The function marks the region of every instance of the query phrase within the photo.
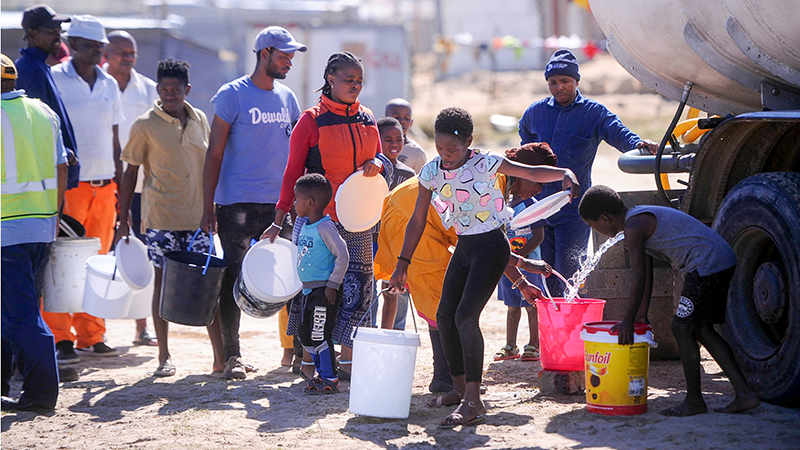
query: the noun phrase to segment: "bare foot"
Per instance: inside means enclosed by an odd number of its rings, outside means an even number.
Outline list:
[[[707,413],[707,407],[704,402],[701,404],[693,404],[686,400],[684,402],[677,406],[663,410],[659,414],[672,417],[684,417]]]
[[[757,407],[761,404],[761,400],[755,392],[752,391],[746,395],[736,396],[730,404],[722,408],[715,409],[715,412],[724,413],[739,413],[753,409]]]
[[[427,406],[431,408],[442,406],[450,406],[458,404],[461,402],[463,394],[457,390],[453,389],[445,394],[437,396],[429,402],[428,402]]]
[[[281,366],[288,367],[292,365],[292,363],[294,355],[294,350],[291,348],[287,348],[289,349],[284,349],[283,355],[281,361]]]

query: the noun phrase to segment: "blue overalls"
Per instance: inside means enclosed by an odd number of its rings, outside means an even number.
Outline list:
[[[552,96],[534,103],[526,110],[519,122],[519,131],[522,145],[533,142],[547,142],[558,157],[557,166],[572,169],[581,185],[582,194],[591,186],[591,170],[601,139],[623,152],[634,149],[641,139],[624,125],[618,117],[601,104],[585,97],[578,90],[576,100],[567,107],[560,106]],[[549,219],[541,249],[542,259],[551,264],[555,270],[568,278],[579,268],[581,256],[586,254],[591,229],[583,222],[578,213],[579,196]],[[562,182],[546,183],[537,199],[541,199],[562,190]],[[555,277],[548,277],[548,285],[553,296],[562,296],[565,286]]]

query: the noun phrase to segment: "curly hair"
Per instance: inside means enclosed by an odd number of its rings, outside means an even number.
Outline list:
[[[327,62],[323,76],[324,81],[324,85],[314,92],[321,91],[326,96],[330,98],[331,96],[331,87],[328,82],[327,75],[334,74],[344,67],[351,65],[355,65],[359,67],[363,70],[363,65],[361,59],[356,56],[352,53],[345,51],[341,52],[335,53],[330,56]]]
[[[626,211],[626,207],[619,194],[611,188],[603,185],[595,185],[588,189],[583,195],[578,207],[578,211],[581,217],[586,220],[598,220],[601,215],[617,215],[622,214]]]
[[[168,58],[168,59],[159,61],[157,68],[157,82],[160,84],[163,78],[176,78],[183,82],[185,86],[189,86],[189,72],[190,64],[185,61]]]
[[[505,151],[505,155],[509,160],[529,165],[548,165],[555,166],[557,162],[557,156],[552,150],[548,144],[544,142],[536,142],[526,144],[518,148],[513,148]]]
[[[435,119],[434,130],[435,134],[441,134],[455,137],[465,143],[472,135],[473,131],[473,121],[471,115],[464,109],[456,107],[452,107],[441,110]]]
[[[333,194],[332,187],[328,179],[323,175],[316,173],[312,173],[301,176],[295,184],[295,189],[311,198],[324,207],[329,204]]]

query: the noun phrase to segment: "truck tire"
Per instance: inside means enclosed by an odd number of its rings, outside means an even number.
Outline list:
[[[713,227],[733,248],[737,257],[737,268],[730,286],[724,332],[747,379],[764,401],[789,406],[800,406],[800,173],[787,172],[757,174],[745,179],[728,192],[717,214]]]

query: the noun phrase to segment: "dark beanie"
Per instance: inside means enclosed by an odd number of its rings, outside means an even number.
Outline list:
[[[556,51],[551,57],[546,67],[544,74],[546,80],[555,75],[565,75],[580,80],[579,65],[576,58],[572,52],[566,49],[562,49]]]

